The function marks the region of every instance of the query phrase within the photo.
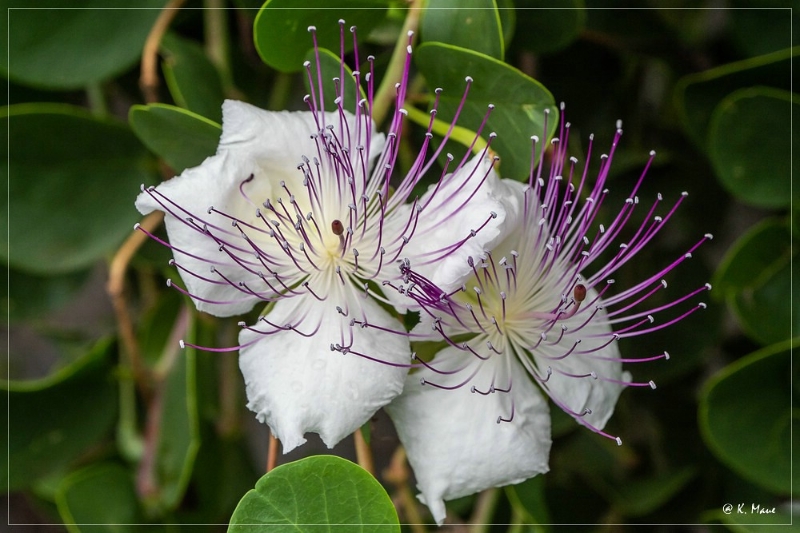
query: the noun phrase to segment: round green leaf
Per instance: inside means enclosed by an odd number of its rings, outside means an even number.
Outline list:
[[[750,230],[733,245],[723,259],[714,279],[715,290],[725,298],[749,336],[763,344],[770,344],[790,338],[792,328],[796,331],[800,330],[800,287],[790,282],[800,276],[800,262],[792,260],[796,249],[792,245],[790,230],[785,222],[777,219],[768,219]]]
[[[1,42],[8,47],[1,55],[9,58],[4,74],[17,82],[43,88],[62,89],[75,89],[116,76],[134,65],[140,56],[146,38],[166,0],[142,0],[136,3],[136,8],[125,7],[119,8],[109,7],[108,0],[73,0],[66,4],[60,0],[4,0],[0,6],[0,12],[7,16],[8,39]]]
[[[2,114],[2,136],[9,147],[8,162],[2,169],[8,184],[11,203],[3,205],[0,221],[8,222],[8,231],[0,231],[5,242],[0,247],[0,254],[12,267],[38,274],[64,273],[84,268],[110,252],[128,235],[139,216],[132,203],[141,185],[155,182],[155,163],[128,128],[119,123],[95,118],[79,108],[57,104],[19,104],[3,109]]]
[[[548,90],[535,80],[503,62],[473,51],[441,43],[424,43],[415,52],[415,61],[431,88],[440,87],[444,90],[440,96],[440,105],[437,118],[447,121],[452,120],[463,95],[466,75],[474,79],[457,125],[476,131],[486,113],[489,103],[494,106],[482,135],[486,139],[491,131],[498,134],[491,146],[501,157],[500,172],[503,177],[520,180],[527,179],[530,171],[531,147],[531,136],[536,135],[541,139],[544,134],[544,109],[550,109],[547,132],[548,139],[558,123],[558,113],[553,97]]]
[[[64,304],[79,291],[89,277],[91,271],[83,270],[57,276],[42,276],[32,275],[13,269],[8,269],[8,283],[0,288],[3,300],[2,313],[8,313],[4,316],[13,321],[25,320],[39,316],[56,309]]]
[[[714,278],[714,286],[715,294],[724,296],[737,293],[753,285],[760,272],[774,271],[777,264],[788,262],[790,252],[791,234],[786,222],[778,218],[769,218],[754,226],[743,235],[733,244],[720,264]]]
[[[228,531],[252,531],[254,526],[268,527],[270,532],[310,532],[346,530],[350,532],[399,532],[400,528],[395,508],[383,487],[368,473],[355,464],[335,456],[313,456],[298,461],[279,466],[261,478],[253,489],[243,497],[233,514]]]
[[[215,154],[221,132],[220,125],[189,111],[165,104],[133,105],[129,112],[129,121],[136,136],[153,152],[162,158],[176,172],[201,164],[205,158]]]
[[[302,70],[305,53],[314,46],[311,34],[307,31],[309,26],[316,26],[317,42],[320,47],[340,51],[340,28],[338,20],[345,20],[346,28],[357,26],[359,36],[365,37],[384,18],[387,2],[383,0],[341,0],[336,3],[337,9],[332,9],[329,0],[306,0],[299,8],[295,0],[268,0],[257,15],[254,25],[254,40],[257,51],[266,64],[282,72],[294,72]],[[349,30],[345,36],[345,51],[350,51],[354,45]]]
[[[8,459],[1,467],[0,484],[14,490],[29,486],[38,479],[67,465],[89,446],[109,432],[117,415],[117,386],[111,375],[112,367],[109,357],[112,344],[108,341],[102,341],[75,362],[45,379],[25,382],[6,382],[0,392],[2,418],[8,417],[2,427],[9,427],[8,439],[3,439],[8,450],[0,450]]]
[[[792,421],[797,419],[792,393],[791,350],[800,347],[800,338],[767,347],[745,357],[726,367],[707,382],[701,394],[699,409],[699,422],[703,437],[712,452],[722,461],[744,478],[774,492],[788,494],[792,485],[800,484],[800,475],[791,470],[791,458],[800,456],[800,444],[791,439]]]
[[[59,513],[69,531],[73,532],[82,531],[75,525],[92,524],[114,525],[114,531],[124,532],[137,530],[136,524],[143,522],[139,507],[132,473],[120,465],[112,463],[98,463],[73,473],[63,479],[56,493],[56,502]]]
[[[429,0],[420,20],[420,31],[423,42],[441,42],[472,50],[500,60],[504,57],[503,31],[496,0]]]
[[[779,0],[761,0],[758,5],[758,9],[751,9],[755,6],[748,0],[731,0],[729,14],[734,37],[741,50],[751,56],[755,56],[772,52],[800,44],[800,40],[791,28],[800,26],[800,10],[791,8],[792,4]]]
[[[791,58],[800,51],[800,46],[792,49],[777,52],[724,65],[702,72],[685,76],[678,81],[675,88],[676,106],[687,133],[697,144],[705,149],[708,130],[713,111],[722,99],[735,90],[757,85],[774,87],[783,90],[791,90],[792,71]]]
[[[792,150],[800,151],[800,136],[792,136],[791,116],[793,110],[797,112],[791,93],[764,87],[756,87],[737,91],[725,98],[716,108],[709,129],[709,155],[719,181],[733,195],[742,202],[759,207],[776,208],[788,206],[791,200],[791,184]]]
[[[586,20],[586,14],[584,0],[571,0],[560,3],[561,9],[546,9],[554,4],[546,0],[525,0],[520,7],[539,9],[519,9],[517,13],[519,27],[525,30],[517,33],[514,43],[536,53],[545,53],[554,52],[566,47],[576,39],[584,27]]]
[[[162,65],[166,82],[173,100],[180,106],[218,123],[222,120],[221,108],[224,98],[221,80],[218,71],[206,56],[201,46],[194,42],[180,37],[169,32],[161,42],[161,51],[164,58]]]
[[[517,18],[516,11],[514,8],[514,0],[496,0],[502,31],[502,36],[505,49],[512,40],[515,33]]]

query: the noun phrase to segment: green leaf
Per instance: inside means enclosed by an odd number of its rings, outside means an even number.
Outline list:
[[[313,456],[277,467],[259,480],[254,489],[245,494],[233,514],[228,531],[252,531],[254,526],[269,527],[270,532],[312,532],[340,530],[331,526],[346,526],[348,532],[400,532],[400,527],[394,506],[382,486],[368,473],[355,464],[335,456]]]
[[[194,42],[180,37],[169,32],[164,37],[161,43],[161,51],[164,58],[162,65],[166,82],[173,100],[180,106],[217,123],[221,123],[222,117],[221,109],[224,98],[222,84],[218,71],[206,56],[202,47]]]
[[[726,189],[739,200],[750,205],[766,208],[781,208],[789,205],[792,199],[791,190],[792,151],[800,152],[800,136],[792,136],[791,112],[798,112],[791,93],[764,87],[755,87],[737,91],[728,96],[715,109],[709,129],[709,156],[719,180]],[[800,200],[800,193],[796,193],[795,201]]]
[[[753,4],[748,0],[731,0],[729,14],[732,34],[740,49],[750,56],[755,56],[765,54],[800,44],[797,35],[792,32],[792,27],[800,26],[800,11],[796,2],[785,2],[781,0],[761,0],[758,5],[759,9],[753,9]]]
[[[545,476],[539,475],[525,481],[516,485],[506,487],[506,493],[513,507],[519,510],[524,517],[526,523],[537,524],[547,524],[551,522],[545,499]]]
[[[251,454],[244,438],[233,440],[219,437],[213,429],[203,436],[203,441],[196,460],[198,466],[195,470],[192,482],[192,493],[198,503],[184,522],[199,523],[222,523],[230,518],[242,494],[246,493],[257,482],[260,473],[256,472],[251,460]]]
[[[114,121],[97,119],[79,108],[58,104],[18,104],[4,109],[1,114],[3,143],[9,147],[8,163],[2,169],[12,203],[4,204],[0,216],[3,226],[0,254],[12,267],[31,273],[52,275],[85,268],[113,250],[128,235],[139,216],[133,203],[141,184],[152,184],[155,179],[155,163],[128,128]]]
[[[129,121],[134,132],[150,150],[162,158],[176,172],[199,165],[206,158],[215,154],[221,132],[220,125],[196,114],[173,106],[163,104],[133,105],[129,112]]]
[[[257,15],[254,25],[254,40],[257,51],[266,64],[282,72],[294,72],[302,70],[305,53],[314,46],[311,34],[307,31],[309,26],[316,26],[318,47],[340,51],[340,32],[339,19],[344,20],[346,29],[356,25],[360,36],[364,37],[384,19],[388,3],[383,0],[341,0],[336,3],[337,9],[330,9],[329,0],[305,0],[302,7],[298,7],[295,0],[268,0]],[[345,52],[352,50],[353,40],[348,30],[344,36]]]
[[[756,85],[772,87],[783,90],[791,90],[791,57],[800,52],[800,48],[794,48],[720,66],[703,72],[685,76],[678,81],[675,88],[675,103],[686,131],[699,146],[704,147],[710,122],[714,109],[725,96],[738,89]]]
[[[319,49],[319,63],[323,85],[324,109],[330,111],[336,109],[335,100],[338,94],[333,79],[342,77],[342,65],[338,56],[327,49]],[[358,91],[351,69],[344,64],[344,79],[338,83],[343,83],[344,95],[342,104],[345,109],[354,113],[358,101],[367,97],[362,86],[358,86]],[[314,92],[318,94],[316,54],[310,49],[304,58],[311,63],[311,71],[314,82]],[[304,84],[307,91],[311,91],[307,76],[304,76]]]
[[[754,279],[760,272],[775,270],[775,262],[788,262],[788,247],[791,241],[791,233],[784,220],[774,217],[765,220],[754,226],[737,240],[731,247],[722,261],[714,277],[714,285],[715,293],[719,296],[726,296],[737,293],[754,283]]]
[[[104,525],[110,530],[121,532],[137,531],[136,524],[143,522],[134,485],[132,473],[120,465],[113,463],[98,463],[68,475],[61,483],[56,494],[56,503],[62,519],[70,532],[78,532],[84,530],[96,531],[95,528],[76,526],[93,524]]]
[[[89,278],[90,272],[86,270],[55,276],[44,276],[32,275],[13,269],[7,269],[8,277],[8,283],[0,287],[0,293],[3,299],[2,311],[0,315],[13,321],[24,320],[39,316],[58,308],[76,294]]]
[[[517,22],[517,16],[516,11],[514,8],[514,0],[497,0],[497,4],[503,36],[504,50],[507,49],[514,36]]]
[[[3,27],[8,29],[7,40],[2,38],[3,48],[0,55],[4,60],[8,56],[8,64],[3,66],[4,75],[19,83],[50,89],[75,89],[119,75],[134,65],[140,56],[145,40],[166,1],[162,0],[142,0],[136,4],[136,9],[109,7],[108,0],[74,0],[66,4],[60,0],[4,0],[0,5],[0,11],[4,16]]]
[[[7,449],[0,452],[9,459],[0,466],[0,484],[14,490],[28,487],[39,478],[68,465],[85,450],[111,430],[116,416],[117,386],[111,375],[112,365],[109,359],[112,343],[108,340],[100,342],[89,352],[58,372],[41,380],[22,382],[5,382],[2,387],[2,418],[9,417],[0,423],[10,429],[8,439],[3,440]]]
[[[661,507],[686,487],[696,473],[694,467],[687,467],[680,470],[659,475],[655,475],[641,480],[630,480],[605,492],[619,512],[627,516],[642,516],[650,513]]]
[[[537,9],[521,9],[517,10],[518,26],[525,31],[518,32],[515,38],[515,44],[530,51],[541,54],[554,52],[564,48],[573,42],[583,29],[586,22],[586,12],[583,0],[570,0],[560,3],[561,9],[544,9],[553,5],[552,1],[542,0],[526,0],[521,7]]]
[[[714,279],[715,290],[725,299],[750,337],[763,344],[770,344],[790,338],[792,326],[795,331],[800,331],[800,313],[797,306],[800,301],[800,288],[790,282],[800,276],[800,263],[793,259],[796,247],[792,246],[791,235],[786,223],[778,219],[768,219],[752,228],[731,247],[722,261]]]
[[[489,104],[494,106],[482,135],[486,139],[491,131],[498,134],[491,146],[501,157],[500,174],[509,179],[526,180],[530,171],[531,147],[530,137],[535,135],[541,138],[544,134],[544,109],[550,109],[547,132],[548,139],[558,123],[558,112],[551,93],[539,83],[516,69],[483,54],[441,43],[424,43],[415,51],[415,61],[431,88],[440,87],[444,89],[440,97],[440,105],[437,118],[447,121],[452,120],[463,95],[465,77],[470,76],[474,79],[466,102],[458,120],[458,125],[476,131],[485,115]]]
[[[791,470],[791,458],[800,456],[800,443],[791,439],[792,422],[798,420],[792,394],[791,350],[800,347],[800,338],[763,348],[729,365],[710,379],[705,385],[701,393],[699,408],[699,423],[703,437],[709,448],[719,459],[744,478],[776,493],[788,494],[792,485],[796,486],[800,481],[800,474]]]
[[[475,51],[503,61],[504,53],[503,31],[496,0],[429,0],[420,20],[420,30],[422,42],[440,42]]]

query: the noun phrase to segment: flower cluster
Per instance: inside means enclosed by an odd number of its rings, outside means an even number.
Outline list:
[[[158,186],[144,189],[135,203],[143,215],[158,209],[165,213],[170,248],[185,288],[168,283],[191,297],[198,309],[220,317],[238,315],[265,301],[271,304],[255,326],[243,324],[238,346],[216,350],[238,350],[251,410],[274,431],[286,452],[305,442],[304,433],[314,431],[331,447],[365,423],[376,411],[401,393],[411,355],[409,339],[399,318],[382,308],[395,295],[382,293],[383,282],[400,279],[395,262],[409,257],[419,264],[438,263],[458,250],[471,253],[481,250],[498,230],[488,224],[498,216],[492,210],[492,186],[497,180],[487,146],[479,156],[454,162],[451,155],[440,176],[428,177],[445,144],[431,148],[434,111],[423,145],[407,172],[399,178],[395,174],[404,124],[404,106],[411,56],[410,34],[405,68],[396,90],[396,104],[386,136],[378,132],[371,116],[373,92],[373,57],[368,57],[369,73],[352,72],[352,84],[367,87],[367,97],[355,103],[345,102],[344,80],[336,79],[335,109],[325,112],[320,65],[305,64],[312,91],[305,98],[308,112],[268,112],[234,100],[223,104],[223,129],[216,155]],[[428,193],[410,200],[415,187],[424,179],[436,182]],[[457,224],[459,230],[441,230],[445,220]]]
[[[250,407],[281,441],[285,452],[305,442],[304,433],[316,431],[331,448],[386,405],[415,472],[422,498],[439,524],[445,517],[444,501],[491,487],[515,483],[547,471],[551,440],[548,400],[594,432],[620,441],[602,430],[625,386],[656,386],[633,381],[621,364],[667,358],[666,352],[632,360],[619,357],[618,340],[664,328],[704,306],[701,302],[660,323],[655,317],[711,287],[703,286],[668,303],[644,310],[650,297],[668,287],[664,278],[711,235],[707,235],[673,263],[634,286],[612,292],[613,275],[656,236],[683,200],[683,195],[662,215],[657,215],[662,198],[657,196],[640,227],[629,228],[647,167],[613,220],[605,227],[597,218],[607,194],[605,184],[621,128],[596,177],[589,174],[589,156],[584,164],[566,156],[570,125],[564,121],[550,151],[534,136],[528,183],[498,178],[489,144],[475,156],[456,159],[444,151],[459,114],[438,146],[432,142],[439,90],[420,150],[402,173],[399,160],[412,51],[410,33],[403,73],[396,86],[395,105],[384,136],[373,121],[373,57],[368,57],[369,72],[352,71],[352,81],[336,78],[334,108],[326,112],[320,62],[305,64],[311,92],[305,97],[307,112],[267,112],[241,102],[224,102],[223,129],[216,155],[157,187],[144,188],[136,203],[140,212],[164,211],[169,242],[150,236],[171,248],[183,285],[168,282],[193,300],[198,309],[217,316],[234,316],[268,303],[256,324],[242,323],[238,346],[208,350],[238,350]],[[410,341],[441,341],[445,347],[430,358],[415,355]],[[410,333],[399,316],[410,310],[420,312],[420,323]],[[365,97],[346,103],[344,85],[352,82]],[[468,77],[461,104],[466,100],[471,81]],[[544,173],[546,151],[550,158],[549,171]],[[420,196],[418,184],[430,184]]]

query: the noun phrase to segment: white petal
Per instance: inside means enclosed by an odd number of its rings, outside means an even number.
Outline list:
[[[446,177],[439,189],[433,184],[419,202],[425,207],[413,239],[403,253],[410,259],[412,268],[448,292],[458,287],[471,271],[467,263],[467,257],[477,257],[486,249],[490,249],[504,237],[505,219],[520,209],[520,197],[508,180],[500,180],[491,165],[491,159],[475,157],[456,173]],[[441,260],[431,263],[430,251],[449,247],[470,236],[470,230],[477,230],[490,216],[493,211],[497,216],[482,229],[456,249],[445,255]],[[475,188],[488,172],[486,179],[475,193]]]
[[[491,249],[506,236],[522,209],[518,188],[521,184],[508,180],[500,180],[492,167],[490,158],[475,157],[455,173],[446,175],[441,185],[433,184],[417,204],[425,207],[419,218],[416,230],[409,243],[404,247],[402,257],[409,259],[414,272],[425,277],[446,293],[459,287],[472,272],[467,262],[468,257],[476,258],[487,249]],[[392,228],[398,227],[400,231],[406,226],[412,205],[408,204],[395,211],[386,223],[385,234],[393,234]],[[384,293],[400,313],[416,307],[409,297],[388,288]],[[471,230],[477,230],[494,212],[495,216],[474,237],[469,235]],[[399,272],[393,281],[400,282]],[[485,175],[485,181],[478,187]]]
[[[311,160],[318,155],[317,145],[310,135],[318,133],[323,123],[333,125],[337,138],[354,153],[356,144],[366,144],[366,135],[362,134],[361,139],[357,139],[359,130],[355,123],[355,117],[348,112],[344,111],[345,126],[339,113],[315,114],[311,112],[267,111],[240,101],[226,100],[223,105],[223,129],[218,152],[228,151],[239,157],[243,156],[254,160],[265,174],[270,175],[273,183],[278,184],[280,180],[301,182],[302,174],[297,169],[304,156]],[[372,133],[370,152],[370,163],[383,148],[384,136],[376,132],[371,121]],[[303,189],[295,193],[299,196]]]
[[[622,363],[617,360],[620,356],[617,341],[589,354],[591,357],[577,352],[589,350],[594,346],[600,346],[606,343],[611,332],[611,327],[607,324],[605,311],[600,309],[590,323],[575,334],[582,340],[576,352],[562,359],[540,359],[542,366],[552,366],[554,371],[546,385],[552,398],[566,405],[574,412],[580,414],[586,409],[591,409],[591,414],[584,415],[582,419],[598,429],[602,429],[612,414],[617,400],[624,387],[620,384],[601,379],[606,378],[619,381],[630,381],[629,373],[622,371]],[[566,352],[574,341],[564,341],[556,347],[541,345],[539,355],[559,356]],[[565,321],[569,330],[578,328],[586,319],[593,309],[587,309]],[[577,378],[563,375],[556,370],[574,375],[585,375],[595,372],[599,379],[588,377]],[[597,295],[593,288],[587,292],[586,302],[594,301]],[[599,338],[591,338],[592,335],[604,335]]]
[[[304,433],[317,432],[330,448],[365,423],[376,411],[401,393],[407,369],[369,360],[351,353],[343,354],[330,349],[331,343],[348,344],[351,331],[354,337],[352,350],[398,364],[408,364],[410,357],[408,338],[371,328],[349,327],[349,319],[338,314],[332,306],[308,296],[279,301],[265,318],[280,326],[302,322],[297,329],[306,333],[319,329],[312,337],[305,337],[291,330],[263,336],[249,330],[242,330],[239,341],[243,346],[254,340],[258,341],[240,350],[240,367],[245,379],[249,409],[257,413],[258,420],[267,423],[280,441],[285,453],[304,443]],[[350,304],[351,311],[359,304],[372,325],[399,330],[402,325],[372,300],[364,299]],[[273,329],[260,322],[255,328],[263,330]]]
[[[220,229],[212,231],[229,243],[234,243],[244,248],[250,248],[231,224],[231,220],[207,211],[212,205],[219,210],[250,219],[255,210],[240,194],[239,185],[252,172],[245,160],[232,157],[228,154],[221,154],[206,159],[201,166],[188,169],[178,176],[159,185],[154,193],[141,192],[136,201],[136,206],[143,215],[158,210],[166,211],[165,224],[176,262],[196,275],[178,270],[189,292],[200,298],[194,300],[198,309],[217,316],[232,316],[250,310],[260,298],[242,291],[236,284],[245,281],[254,289],[260,290],[264,284],[256,275],[246,271],[225,252],[220,250],[220,244],[215,239],[203,233],[202,226],[207,223]],[[211,272],[213,266],[234,284],[228,283],[220,276]],[[270,189],[268,182],[259,184],[267,195]],[[253,260],[248,254],[238,253],[249,261]],[[187,222],[189,216],[194,220],[194,224]],[[207,303],[204,299],[223,303]],[[213,281],[207,282],[198,275]]]
[[[427,369],[409,374],[403,394],[385,408],[394,422],[415,474],[422,500],[428,505],[437,523],[441,524],[445,517],[444,501],[475,493],[488,488],[515,484],[548,470],[548,459],[551,442],[549,410],[545,399],[515,360],[497,357],[481,364],[480,370],[468,384],[454,390],[443,390],[428,384],[422,385],[419,379],[424,378],[439,384],[463,382],[473,370],[467,369],[447,378]],[[470,362],[477,364],[473,357],[455,348],[450,347],[438,353],[432,364],[440,370],[452,370]],[[509,374],[515,378],[511,393],[496,392],[485,395],[469,391],[472,384],[485,393],[495,378],[495,387],[507,387]],[[510,416],[512,396],[514,405],[513,421],[497,423],[498,416]]]
[[[265,225],[256,216],[256,211],[266,199],[274,200],[288,195],[281,182],[296,196],[303,212],[307,211],[307,197],[302,183],[304,174],[297,169],[304,155],[313,160],[319,151],[311,136],[320,130],[312,112],[268,112],[242,102],[227,100],[223,106],[223,128],[217,155],[206,159],[200,166],[185,170],[181,175],[158,185],[156,196],[144,191],[137,199],[136,206],[144,214],[157,210],[167,211],[166,226],[170,243],[176,249],[175,260],[182,268],[180,274],[199,309],[217,316],[230,316],[249,311],[257,301],[274,296],[274,291],[256,273],[262,272],[269,277],[265,268],[255,257],[252,247],[231,224],[231,219],[208,211],[212,207],[232,217],[261,228]],[[290,286],[298,273],[274,239],[254,231],[247,231],[263,252],[286,260],[284,269],[270,265]],[[327,113],[321,119],[334,126],[336,135],[344,144],[353,146],[366,141],[357,137],[366,137],[354,123],[355,117],[345,112],[346,128],[339,113]],[[372,134],[369,156],[373,159],[383,147],[384,137],[379,134]],[[239,286],[240,281],[263,296],[254,296]],[[204,234],[201,229],[206,223],[217,239]],[[228,243],[227,252],[221,250],[219,241]],[[269,280],[278,291],[283,288],[279,283]],[[239,261],[232,259],[228,252],[233,252]],[[194,225],[186,222],[187,217],[194,219]],[[220,273],[212,273],[212,266]]]

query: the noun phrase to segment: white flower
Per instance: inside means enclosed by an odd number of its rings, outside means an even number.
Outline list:
[[[711,235],[704,236],[687,254],[639,284],[611,295],[612,274],[637,254],[656,235],[681,202],[683,195],[663,217],[655,216],[660,194],[640,228],[625,227],[639,200],[636,194],[644,174],[607,228],[595,220],[606,194],[605,181],[621,131],[619,127],[609,156],[602,156],[601,168],[593,187],[587,182],[587,167],[580,168],[576,158],[566,159],[566,144],[556,139],[549,176],[542,177],[541,157],[527,184],[504,180],[494,189],[505,216],[500,233],[482,252],[463,257],[460,265],[453,262],[435,275],[451,280],[445,286],[415,267],[413,258],[403,263],[404,283],[396,287],[421,309],[421,322],[412,333],[446,341],[447,346],[430,361],[418,360],[418,370],[409,373],[403,394],[387,406],[416,475],[421,496],[440,525],[446,516],[444,502],[489,488],[517,483],[547,470],[551,438],[547,399],[592,431],[621,443],[620,439],[602,431],[624,386],[656,386],[653,382],[634,383],[621,364],[669,358],[667,353],[630,360],[620,358],[617,340],[663,328],[705,306],[702,302],[663,324],[652,325],[655,315],[709,288],[708,284],[666,305],[648,309],[644,301],[667,285],[663,278]],[[619,249],[610,260],[601,259],[614,247]],[[564,139],[568,136],[569,123],[560,130]]]
[[[155,188],[144,189],[135,203],[143,215],[157,209],[166,212],[166,226],[174,261],[186,288],[174,287],[190,296],[199,310],[218,316],[234,316],[265,302],[271,302],[259,322],[251,326],[242,324],[238,348],[250,409],[271,428],[287,452],[305,442],[305,432],[317,432],[330,448],[362,425],[380,408],[402,392],[411,354],[407,333],[397,316],[381,306],[392,303],[383,292],[384,283],[398,280],[397,260],[410,254],[416,261],[437,260],[460,249],[481,249],[494,230],[490,185],[498,182],[487,151],[471,160],[452,164],[423,198],[413,198],[412,189],[428,171],[442,149],[429,150],[431,131],[410,170],[402,177],[395,170],[405,111],[402,107],[408,80],[408,60],[397,90],[397,104],[386,136],[377,132],[370,113],[372,101],[344,102],[340,81],[335,110],[322,112],[323,95],[315,92],[305,98],[309,112],[267,112],[242,102],[226,101],[223,107],[223,129],[216,155]],[[442,235],[436,226],[445,219],[461,226]],[[354,83],[361,83],[361,73],[353,72]]]

